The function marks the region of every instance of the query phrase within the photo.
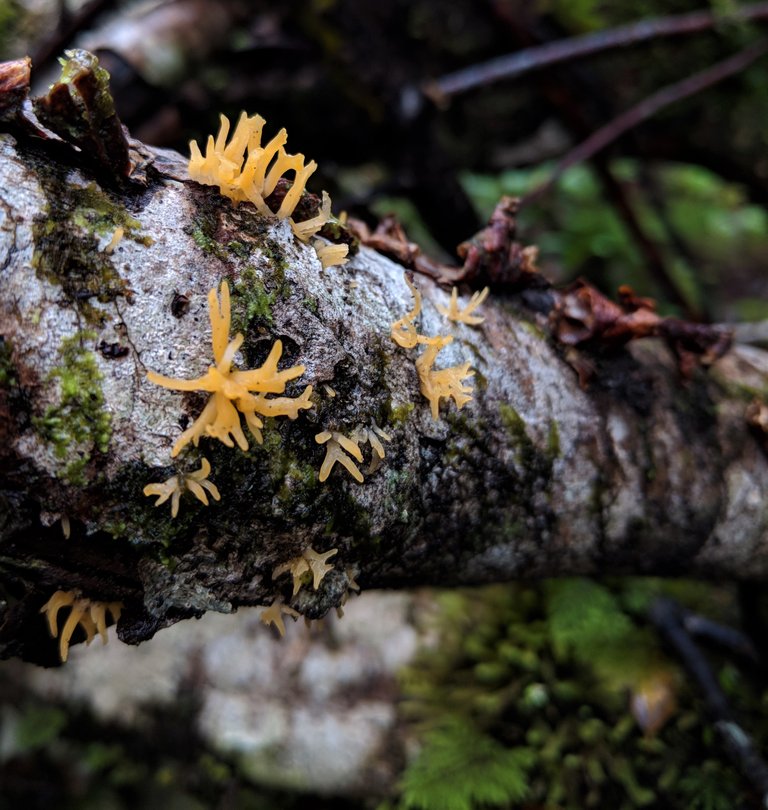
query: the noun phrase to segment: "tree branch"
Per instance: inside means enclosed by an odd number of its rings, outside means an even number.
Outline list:
[[[537,199],[547,192],[568,168],[590,159],[626,133],[665,108],[692,96],[713,85],[740,72],[768,52],[768,39],[762,39],[730,57],[680,81],[666,86],[647,97],[597,130],[571,150],[556,166],[547,180],[527,195],[525,201]]]
[[[523,577],[620,572],[768,578],[768,518],[763,507],[768,461],[744,421],[743,391],[764,390],[768,360],[754,348],[741,347],[684,386],[666,349],[653,340],[589,357],[597,372],[587,391],[551,335],[546,315],[525,310],[518,298],[499,296],[484,305],[482,326],[447,325],[434,307],[450,297],[429,279],[417,279],[425,300],[420,333],[454,335],[454,343],[442,351],[437,367],[469,362],[476,371],[474,398],[462,411],[443,403],[436,421],[419,390],[414,351],[401,350],[390,338],[390,325],[413,307],[401,267],[366,248],[345,267],[322,270],[313,249],[295,240],[286,222],[270,220],[186,179],[186,162],[172,153],[155,153],[134,142],[133,162],[144,161],[124,188],[101,188],[79,157],[67,159],[61,145],[0,137],[0,408],[4,441],[0,445],[0,654],[54,664],[59,656],[39,610],[56,590],[78,591],[90,599],[124,603],[117,633],[133,644],[180,619],[279,598],[311,618],[341,604],[354,577],[363,588],[488,582]],[[313,384],[313,408],[295,419],[266,420],[263,443],[243,452],[204,436],[199,451],[172,460],[170,448],[206,405],[205,395],[168,390],[147,380],[147,371],[188,380],[205,374],[212,362],[206,297],[224,279],[229,279],[236,330],[245,334],[238,367],[258,368],[278,337],[285,348],[280,367],[305,366],[293,395]],[[391,436],[383,462],[359,484],[337,465],[323,484],[317,477],[326,450],[315,441],[316,434],[376,426]],[[204,453],[222,500],[204,506],[186,493],[177,518],[142,495],[145,486],[197,468]],[[305,584],[293,597],[290,577],[273,580],[273,571],[311,546],[318,552],[339,549],[317,591]],[[125,235],[110,254],[106,249],[119,226]]]
[[[765,19],[768,15],[768,3],[757,3],[733,9],[727,16],[708,11],[701,11],[665,17],[647,19],[603,31],[598,31],[529,48],[456,71],[425,84],[424,91],[430,97],[443,99],[503,80],[512,80],[531,72],[605,51],[618,49],[656,39],[693,34],[708,30],[725,21],[742,22]]]

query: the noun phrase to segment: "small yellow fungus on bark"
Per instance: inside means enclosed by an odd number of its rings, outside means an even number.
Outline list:
[[[98,632],[103,644],[107,644],[106,612],[109,612],[114,622],[119,620],[123,605],[120,601],[108,603],[90,600],[81,596],[75,591],[56,591],[39,611],[46,614],[49,630],[53,638],[59,637],[57,617],[61,608],[69,606],[71,610],[61,632],[59,648],[61,662],[66,662],[71,638],[79,624],[86,634],[86,645],[90,643]]]
[[[413,295],[414,299],[414,308],[402,318],[393,323],[391,329],[391,337],[400,347],[408,349],[415,347],[419,341],[419,336],[415,327],[415,320],[421,312],[422,299],[420,292],[410,280],[406,274],[405,280]]]
[[[236,443],[244,452],[249,447],[240,423],[240,414],[244,415],[249,430],[259,445],[263,441],[261,431],[263,423],[258,416],[286,416],[295,420],[300,410],[311,408],[311,384],[298,398],[280,397],[267,399],[266,395],[283,393],[287,382],[302,375],[306,367],[299,365],[277,372],[277,365],[282,353],[282,342],[277,340],[264,364],[258,369],[241,371],[232,369],[234,358],[244,339],[241,333],[229,340],[231,318],[229,286],[226,280],[221,282],[220,301],[215,288],[209,291],[208,298],[214,360],[215,364],[201,377],[190,380],[171,378],[152,372],[148,372],[148,380],[167,388],[183,391],[200,390],[210,392],[211,396],[199,417],[176,441],[171,453],[173,458],[190,442],[197,446],[200,438],[207,435],[217,439],[230,448]]]
[[[119,243],[122,239],[124,235],[124,228],[121,226],[117,227],[112,236],[110,241],[103,251],[107,254],[112,254],[114,250]]]
[[[323,268],[342,265],[346,263],[349,246],[345,244],[331,244],[325,243],[320,239],[314,239],[313,245]]]
[[[171,498],[171,512],[174,519],[178,514],[180,497],[184,489],[189,491],[207,507],[208,501],[205,490],[207,490],[216,501],[220,501],[220,494],[216,486],[207,479],[212,467],[206,458],[202,458],[201,468],[191,473],[173,476],[162,483],[147,484],[142,491],[145,496],[159,496],[154,506],[159,506]]]
[[[333,565],[327,565],[326,560],[338,553],[338,549],[333,549],[322,554],[317,553],[310,545],[303,551],[301,556],[293,558],[275,568],[272,575],[273,580],[287,572],[291,574],[293,581],[293,597],[297,594],[301,587],[305,576],[311,574],[313,581],[313,589],[317,590],[327,572],[333,569]]]
[[[297,223],[290,219],[290,226],[295,236],[304,242],[308,242],[311,237],[321,230],[321,229],[331,217],[331,199],[327,192],[323,190],[320,210],[316,216],[306,220]]]
[[[472,398],[473,386],[462,384],[461,380],[474,375],[469,362],[460,365],[438,370],[432,368],[439,351],[453,341],[453,336],[441,336],[427,337],[417,333],[414,322],[421,310],[421,294],[406,275],[405,279],[414,296],[414,309],[402,318],[392,324],[391,337],[400,346],[407,349],[413,348],[419,344],[426,344],[425,350],[417,359],[415,364],[419,376],[421,393],[429,400],[433,419],[439,419],[439,402],[441,398],[453,398],[459,410]],[[463,312],[470,311],[468,306]],[[484,299],[480,298],[478,304]]]
[[[326,564],[326,560],[338,553],[338,549],[332,549],[327,552],[321,554],[314,551],[310,545],[303,553],[303,556],[307,561],[313,576],[313,589],[317,590],[323,579],[328,572],[333,569],[333,565]]]
[[[368,443],[370,444],[373,451],[370,465],[366,472],[368,476],[377,470],[385,456],[385,450],[383,445],[381,439],[388,442],[391,441],[391,436],[374,424],[371,428],[366,428],[359,426],[354,430],[351,437],[358,445]]]
[[[469,362],[460,365],[437,370],[431,368],[439,351],[453,340],[452,336],[438,336],[424,340],[427,344],[425,350],[416,361],[416,368],[419,376],[421,393],[430,401],[432,419],[439,419],[439,402],[441,398],[453,398],[459,410],[472,399],[473,387],[469,385],[463,385],[461,379],[474,375]]]
[[[363,482],[363,475],[347,453],[354,457],[359,462],[363,461],[362,453],[356,441],[338,432],[323,431],[315,436],[317,444],[326,444],[326,454],[319,473],[319,481],[324,482],[328,477],[335,463],[339,462],[359,484]]]
[[[267,626],[271,624],[275,626],[282,638],[285,634],[285,626],[282,618],[282,614],[289,615],[295,619],[299,617],[299,613],[293,609],[283,604],[281,598],[276,598],[271,605],[263,610],[260,616],[260,620]]]
[[[458,292],[457,287],[453,287],[450,302],[447,308],[436,303],[436,309],[445,317],[452,321],[464,323],[470,325],[478,325],[484,321],[485,317],[473,316],[471,313],[479,306],[483,303],[489,292],[489,288],[485,287],[482,291],[474,293],[468,303],[463,309],[459,310],[457,296]]]
[[[302,555],[291,559],[275,568],[272,574],[273,581],[288,571],[292,575],[293,587],[292,596],[296,595],[302,586],[304,576],[310,573],[309,563]]]

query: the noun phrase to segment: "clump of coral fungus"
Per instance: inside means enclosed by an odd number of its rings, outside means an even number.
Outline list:
[[[318,166],[314,161],[304,164],[304,156],[300,154],[290,155],[283,148],[287,140],[287,133],[284,127],[264,146],[260,146],[265,119],[258,115],[250,117],[243,111],[231,139],[227,142],[230,126],[229,118],[220,115],[220,128],[216,138],[209,135],[204,158],[195,140],[190,142],[191,159],[189,165],[190,178],[202,184],[218,186],[222,194],[237,202],[248,200],[265,216],[284,218],[291,215],[299,200],[307,180]],[[267,206],[265,198],[273,193],[281,176],[289,170],[294,170],[294,181],[275,215]]]
[[[205,185],[218,186],[221,194],[236,202],[250,201],[262,215],[279,219],[288,218],[294,234],[303,242],[309,242],[331,217],[331,199],[324,191],[320,208],[316,216],[296,223],[291,217],[305,188],[307,180],[318,167],[314,161],[305,164],[303,154],[288,154],[283,147],[287,141],[287,133],[284,127],[263,147],[261,141],[265,119],[258,115],[250,116],[243,112],[229,141],[230,121],[226,116],[220,115],[220,128],[216,138],[208,136],[204,157],[196,141],[190,141],[190,160],[188,169],[191,179]],[[312,242],[323,267],[345,263],[348,250],[348,245],[330,245],[317,238]],[[266,203],[266,198],[273,194],[281,177],[288,171],[294,171],[293,184],[285,194],[277,211],[273,212]]]
[[[216,501],[220,501],[220,494],[215,484],[207,480],[212,467],[206,458],[202,458],[200,469],[190,473],[173,476],[162,483],[152,483],[144,487],[143,492],[144,496],[159,496],[154,506],[159,506],[171,498],[171,514],[174,519],[178,515],[180,498],[183,491],[187,490],[207,507],[208,501],[206,494],[206,489]]]
[[[454,341],[452,335],[427,337],[418,333],[415,326],[415,321],[421,311],[421,294],[406,275],[405,279],[414,297],[414,308],[402,318],[393,323],[391,329],[391,338],[400,346],[407,349],[413,348],[419,344],[426,344],[425,350],[417,359],[415,364],[419,376],[421,393],[429,400],[433,419],[438,419],[440,398],[452,398],[459,409],[472,399],[473,386],[466,384],[462,384],[462,380],[473,375],[469,362],[439,370],[432,367],[440,350]],[[463,312],[467,314],[472,311],[468,306]]]
[[[337,554],[338,549],[332,549],[324,553],[318,553],[309,545],[299,557],[292,558],[274,569],[272,579],[276,579],[285,573],[290,573],[293,581],[293,591],[292,596],[296,596],[302,585],[305,577],[312,579],[314,591],[318,588],[327,573],[333,569],[333,565],[329,565],[326,561]]]
[[[454,286],[452,289],[451,299],[448,307],[436,304],[436,309],[445,317],[452,321],[463,323],[470,325],[479,325],[485,320],[484,317],[476,316],[472,315],[472,312],[483,303],[489,292],[489,288],[485,287],[482,291],[473,294],[468,304],[462,309],[458,309],[458,288]]]
[[[315,439],[317,443],[326,445],[326,454],[319,473],[319,481],[323,482],[327,479],[336,463],[340,463],[358,483],[362,483],[365,478],[352,459],[362,462],[363,456],[359,445],[369,443],[373,450],[371,462],[365,474],[371,474],[376,471],[385,455],[385,451],[380,439],[391,442],[391,437],[376,425],[369,429],[359,425],[348,438],[337,431],[324,431],[316,435]]]
[[[183,391],[201,390],[212,393],[199,418],[177,439],[170,456],[174,457],[191,441],[196,447],[201,437],[208,436],[218,439],[230,448],[236,443],[244,452],[249,447],[240,423],[240,414],[244,415],[247,426],[258,444],[262,443],[262,422],[259,416],[286,416],[295,420],[300,410],[312,408],[310,400],[312,385],[308,386],[298,398],[280,397],[267,398],[267,394],[283,394],[287,382],[301,376],[306,369],[301,364],[278,372],[277,365],[282,353],[282,342],[277,340],[264,364],[258,369],[241,371],[232,368],[234,357],[245,339],[241,333],[229,340],[231,318],[229,286],[225,279],[221,284],[219,301],[215,289],[210,290],[208,297],[214,363],[203,376],[190,380],[171,378],[152,372],[148,372],[148,380],[167,388]]]
[[[70,613],[61,632],[59,647],[60,658],[63,663],[67,661],[70,642],[73,634],[78,626],[82,627],[86,635],[86,645],[90,643],[98,632],[103,644],[107,644],[106,615],[108,611],[114,622],[118,622],[123,606],[121,602],[106,603],[81,597],[76,591],[64,591],[58,590],[39,611],[46,614],[50,632],[53,638],[58,637],[58,613],[62,607],[71,607]]]

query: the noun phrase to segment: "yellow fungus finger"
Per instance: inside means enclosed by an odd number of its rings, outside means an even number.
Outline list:
[[[230,370],[235,355],[240,348],[244,340],[244,336],[239,332],[228,344],[217,365],[217,370],[222,374],[227,374]]]
[[[292,213],[299,201],[308,179],[317,168],[316,161],[312,161],[303,167],[301,171],[296,172],[293,184],[285,196],[276,215],[279,218],[284,218],[288,216]]]
[[[215,367],[211,367],[207,373],[201,377],[189,380],[168,377],[156,373],[152,371],[147,372],[147,379],[154,384],[167,388],[184,391],[215,391],[220,385],[221,374]]]
[[[251,434],[259,445],[263,444],[263,435],[261,429],[263,425],[262,421],[252,413],[245,413],[246,423]]]
[[[101,639],[103,644],[107,644],[106,613],[106,604],[99,602],[93,602],[90,607],[90,616],[94,623],[97,631]]]
[[[71,638],[86,609],[87,603],[83,600],[77,600],[72,606],[70,614],[65,623],[61,633],[59,650],[60,652],[60,658],[62,662],[66,662],[68,658],[68,652]]]
[[[334,437],[341,447],[361,462],[363,459],[362,452],[357,443],[337,432]]]
[[[171,505],[171,510],[172,518],[177,517],[179,511],[180,497],[180,490],[176,489],[172,494]]]
[[[205,491],[200,483],[189,478],[185,482],[186,487],[193,495],[205,505],[208,506],[208,500]]]
[[[220,128],[214,144],[214,148],[216,152],[223,152],[225,148],[227,136],[230,128],[230,121],[226,115],[220,114]]]
[[[368,440],[372,447],[374,451],[378,456],[382,460],[385,456],[385,451],[383,446],[380,440],[376,435],[369,431],[368,434]]]
[[[373,431],[379,436],[387,442],[391,441],[392,437],[379,427],[375,425],[373,427]]]
[[[327,192],[323,190],[322,195],[322,203],[319,211],[317,215],[306,220],[296,223],[293,219],[289,219],[290,226],[294,234],[302,241],[307,242],[313,235],[319,231],[330,218],[331,214],[331,199]]]
[[[363,483],[364,477],[360,471],[349,457],[344,455],[340,455],[337,460],[341,463],[358,483]]]
[[[212,331],[212,342],[214,358],[217,366],[220,364],[229,340],[231,312],[229,288],[227,281],[223,279],[221,283],[218,296],[216,288],[211,289],[208,294],[209,318]]]
[[[167,501],[171,496],[174,491],[178,489],[179,485],[178,478],[174,476],[163,483],[155,483],[146,485],[143,490],[144,496],[158,496],[158,500],[155,502],[155,506],[159,506]]]
[[[50,633],[53,638],[58,637],[58,631],[57,618],[59,610],[66,605],[72,605],[74,601],[74,592],[67,592],[59,590],[54,593],[45,605],[40,609],[41,614],[45,611]]]
[[[90,614],[92,604],[86,599],[86,608],[80,619],[79,623],[86,634],[86,645],[89,645],[95,636],[97,631],[97,627]]]
[[[123,226],[117,227],[112,236],[109,243],[105,246],[104,251],[108,255],[112,254],[119,243],[122,239],[125,231]]]
[[[332,433],[328,431],[324,431],[315,435],[315,441],[319,444],[323,444],[332,438]]]
[[[219,491],[215,484],[206,480],[200,481],[200,485],[206,489],[216,501],[219,501],[221,498]]]
[[[201,465],[200,469],[189,474],[187,477],[197,481],[207,478],[211,470],[210,462],[203,456],[201,460]]]
[[[171,452],[171,458],[176,457],[182,448],[190,442],[197,446],[200,437],[205,434],[205,430],[208,424],[213,422],[216,418],[217,412],[217,401],[214,395],[209,400],[201,414],[189,428],[182,433],[175,443]]]

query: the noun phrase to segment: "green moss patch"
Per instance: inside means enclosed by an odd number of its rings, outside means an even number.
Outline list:
[[[49,406],[42,416],[33,418],[33,426],[44,440],[53,446],[56,458],[63,462],[62,478],[72,484],[81,485],[85,483],[85,469],[94,452],[106,453],[111,436],[111,417],[104,407],[105,403],[101,386],[102,376],[98,369],[93,352],[85,348],[85,340],[95,340],[95,333],[85,332],[64,340],[60,348],[61,365],[53,369],[47,377],[47,383],[58,383],[60,391],[60,400],[58,404]]]
[[[118,227],[123,227],[126,237],[145,245],[151,244],[151,238],[139,233],[142,224],[132,216],[108,194],[94,184],[81,188],[72,188],[61,176],[41,174],[41,181],[48,199],[47,211],[33,222],[34,249],[32,264],[38,276],[61,287],[68,301],[89,325],[99,326],[103,319],[103,312],[91,302],[109,303],[120,296],[127,297],[130,291],[114,265],[112,257],[100,248],[100,238],[112,235]]]

